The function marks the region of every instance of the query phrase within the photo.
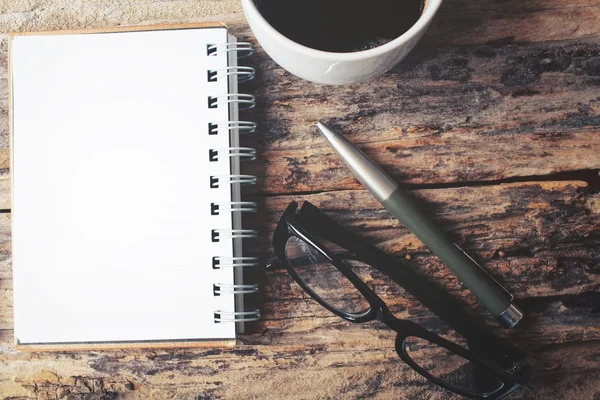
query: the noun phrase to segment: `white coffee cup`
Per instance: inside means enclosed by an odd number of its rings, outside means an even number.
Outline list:
[[[316,50],[299,44],[285,37],[271,26],[264,18],[258,10],[253,0],[242,0],[243,9],[249,25],[257,39],[268,55],[283,68],[297,76],[316,83],[338,85],[362,82],[372,79],[388,71],[404,58],[413,48],[424,34],[443,0],[426,0],[422,14],[416,23],[407,31],[397,38],[383,45],[368,50],[346,53],[339,53]]]

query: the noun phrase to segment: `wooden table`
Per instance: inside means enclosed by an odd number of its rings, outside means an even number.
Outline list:
[[[408,258],[405,268],[414,268],[445,287],[491,327],[496,325],[457,280],[419,242],[378,204],[351,176],[314,129],[318,119],[344,130],[348,137],[427,204],[436,219],[514,293],[520,305],[528,310],[527,320],[513,331],[498,330],[532,355],[537,369],[531,382],[510,398],[517,399],[600,399],[600,391],[600,145],[600,2],[596,0],[446,0],[429,33],[409,58],[391,72],[367,84],[339,87],[317,86],[301,80],[281,69],[258,46],[258,53],[250,62],[261,73],[246,90],[257,95],[260,106],[249,116],[260,124],[260,133],[244,142],[258,148],[262,156],[247,169],[261,178],[257,189],[246,194],[259,202],[261,213],[245,222],[263,232],[249,250],[269,260],[271,232],[281,212],[291,200],[309,200],[381,248]],[[360,326],[341,321],[308,298],[284,272],[255,271],[249,279],[262,282],[264,320],[248,327],[235,349],[124,351],[68,353],[20,353],[13,349],[7,82],[7,32],[156,23],[219,20],[226,22],[240,39],[254,41],[236,1],[195,1],[95,0],[86,2],[6,0],[0,4],[0,173],[0,336],[0,397],[14,399],[252,399],[340,399],[371,398],[440,399],[450,397],[399,362],[393,347],[394,334],[376,322]],[[434,328],[436,321],[432,314],[382,278],[372,282],[400,316]]]

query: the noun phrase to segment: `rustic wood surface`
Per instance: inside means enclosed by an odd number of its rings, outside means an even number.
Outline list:
[[[246,116],[259,122],[260,134],[243,137],[243,143],[259,148],[262,158],[244,167],[262,179],[246,196],[259,202],[260,213],[244,222],[261,230],[261,236],[248,250],[266,261],[272,257],[269,240],[280,213],[291,200],[309,200],[381,248],[407,258],[405,268],[413,268],[449,290],[487,324],[497,326],[462,285],[420,243],[360,187],[313,128],[319,119],[344,130],[348,137],[419,197],[454,239],[474,255],[514,293],[528,318],[513,331],[498,330],[531,355],[536,369],[531,382],[510,399],[600,399],[600,69],[600,0],[499,1],[446,0],[430,31],[408,59],[391,72],[367,84],[338,87],[319,86],[297,79],[273,63],[260,47],[249,63],[259,70],[259,78],[245,88],[259,97],[259,107]],[[428,383],[396,358],[393,346],[394,334],[377,323],[358,326],[342,321],[316,304],[283,272],[253,271],[248,279],[260,281],[264,292],[253,301],[263,306],[264,321],[251,325],[234,350],[157,350],[44,353],[20,353],[13,348],[7,74],[7,32],[176,22],[225,21],[240,39],[254,41],[237,0],[93,0],[82,2],[63,0],[5,0],[0,3],[0,357],[0,398],[15,399],[311,399],[315,398],[442,399],[454,397]],[[372,275],[371,282],[397,315],[439,329],[438,319],[382,276]]]

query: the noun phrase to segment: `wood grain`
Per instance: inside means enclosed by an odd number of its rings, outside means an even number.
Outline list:
[[[7,376],[19,376],[19,383],[0,383],[0,389],[49,399],[57,392],[76,398],[124,395],[128,393],[135,397],[222,398],[295,398],[297,392],[308,398],[353,398],[364,396],[383,398],[447,398],[447,394],[428,384],[397,360],[393,348],[393,333],[377,323],[357,327],[334,316],[307,297],[283,271],[267,274],[257,270],[249,279],[262,281],[264,321],[253,325],[234,350],[162,350],[43,354],[32,355],[12,351],[11,308],[0,310],[0,320],[6,328],[2,335],[0,362]],[[528,311],[528,322],[513,331],[499,330],[516,344],[532,353],[539,372],[531,384],[512,398],[547,398],[551,393],[567,399],[567,391],[558,385],[547,386],[553,379],[572,384],[584,376],[595,377],[599,368],[600,300],[598,272],[600,253],[600,195],[591,193],[584,182],[535,182],[477,187],[422,190],[413,193],[431,206],[432,213],[467,250],[481,259],[489,270],[503,281]],[[457,280],[363,190],[349,190],[302,196],[385,250],[403,256],[410,253],[412,257],[403,267],[416,269],[444,286],[491,326],[496,326]],[[371,283],[398,316],[416,321],[431,329],[444,329],[439,320],[400,289],[373,272]],[[270,237],[279,214],[293,197],[275,196],[260,200],[261,213],[247,223],[259,227],[263,233],[252,248],[264,258],[268,258]],[[1,268],[2,304],[10,304],[11,292],[9,258]],[[592,379],[578,383],[577,389],[590,398],[600,390],[598,382]],[[2,243],[8,240],[9,214],[5,214],[0,228]],[[28,366],[25,370],[15,369],[24,363]]]
[[[476,2],[469,0],[450,0],[443,3],[429,33],[425,38],[426,43],[458,44],[462,45],[525,42],[538,42],[597,37],[597,22],[600,15],[599,2],[595,0],[571,1],[567,0],[531,1],[490,1]]]
[[[248,143],[260,149],[261,159],[251,169],[265,183],[259,190],[271,193],[283,193],[356,188],[361,187],[314,128],[315,122],[321,120],[340,130],[399,181],[410,184],[426,184],[489,181],[549,174],[560,172],[600,168],[600,64],[600,39],[586,41],[523,45],[421,48],[404,64],[370,84],[333,87],[313,85],[273,67],[272,62],[256,57],[258,71],[265,71],[255,89],[264,107],[260,107],[250,116],[259,122],[262,134]]]
[[[598,88],[600,84],[600,42],[596,34],[566,35],[569,19],[598,21],[600,3],[591,1],[573,3],[563,0],[530,6],[518,5],[513,1],[474,4],[471,0],[447,0],[442,8],[440,19],[473,39],[468,42],[447,40],[446,36],[430,33],[419,47],[398,68],[366,85],[335,87],[314,85],[299,79],[281,69],[260,49],[249,62],[259,70],[259,79],[244,89],[259,96],[259,108],[245,117],[257,120],[262,128],[260,138],[246,143],[261,149],[262,159],[252,171],[270,185],[260,187],[266,193],[288,193],[292,190],[301,192],[359,187],[317,134],[313,123],[323,120],[344,131],[399,181],[414,184],[484,181],[600,168],[599,148],[600,104]],[[553,13],[563,22],[549,28],[524,21],[519,26],[529,27],[539,35],[531,40],[507,40],[504,36],[484,41],[461,18],[469,16],[469,21],[512,17],[545,20],[544,13]],[[6,177],[9,165],[8,144],[8,111],[6,95],[0,96],[0,201],[4,208],[11,208]],[[235,5],[230,7],[237,12],[219,16],[241,40],[255,41]],[[47,10],[35,10],[44,29],[73,28],[82,26],[58,25],[57,14],[45,14],[53,8],[50,2]],[[6,93],[6,39],[0,38],[0,89]],[[164,8],[154,10],[152,5],[144,4],[149,14],[166,12]],[[95,5],[99,13],[108,11],[101,3]],[[62,15],[66,19],[74,10],[67,7]],[[167,10],[174,5],[170,2],[161,2]],[[97,21],[84,26],[105,26]],[[447,33],[449,28],[442,23],[440,29]],[[92,14],[94,7],[81,10]],[[196,9],[184,2],[193,14]],[[321,188],[312,182],[326,183]],[[24,27],[6,25],[17,30]],[[511,28],[517,25],[505,21]]]
[[[536,371],[531,382],[509,398],[514,399],[600,399],[600,197],[597,171],[600,167],[600,2],[596,0],[503,1],[445,0],[433,25],[413,54],[397,68],[368,84],[339,87],[313,85],[294,77],[272,62],[260,47],[249,62],[259,70],[258,80],[243,89],[258,96],[259,108],[242,116],[259,122],[260,134],[242,138],[243,144],[259,148],[261,159],[244,165],[244,171],[258,175],[261,183],[245,194],[259,203],[260,213],[245,220],[245,225],[262,231],[258,240],[248,244],[248,253],[271,259],[270,237],[280,214],[291,200],[308,200],[379,247],[402,258],[402,268],[412,268],[444,287],[490,327],[498,328],[468,291],[405,229],[362,189],[313,129],[319,119],[340,129],[406,187],[419,189],[413,192],[457,242],[484,264],[515,296],[528,317],[516,330],[497,330],[531,355]],[[249,271],[248,280],[261,282],[263,292],[251,301],[264,307],[265,320],[252,325],[234,349],[125,350],[28,354],[13,349],[10,212],[0,213],[0,398],[15,399],[359,399],[441,399],[456,398],[425,381],[398,359],[393,348],[394,333],[377,323],[354,325],[335,317],[310,299],[284,272]],[[224,21],[240,39],[255,42],[237,0],[87,1],[82,3],[59,0],[10,0],[0,3],[0,210],[11,210],[9,193],[7,43],[9,31],[97,28],[128,25],[214,21]],[[372,270],[369,281],[398,315],[448,334],[443,324],[402,290]]]
[[[584,182],[543,182],[415,191],[415,195],[425,203],[455,241],[481,261],[491,273],[505,285],[523,307],[532,310],[532,317],[524,330],[513,331],[514,338],[532,346],[539,346],[561,340],[598,339],[600,329],[594,326],[600,319],[590,311],[600,311],[599,275],[600,259],[600,195],[588,193]],[[329,215],[387,252],[399,255],[402,268],[412,268],[428,276],[466,304],[483,320],[487,319],[490,326],[497,326],[453,274],[424,248],[422,244],[365,191],[350,190],[307,195],[302,197],[326,211]],[[330,313],[308,298],[284,271],[266,275],[264,296],[267,320],[272,306],[278,320],[282,318],[280,331],[294,330],[297,319],[319,317],[330,321]],[[436,318],[388,279],[372,271],[366,278],[398,315],[428,325],[435,325]],[[262,254],[269,251],[270,234],[276,221],[261,218],[248,223],[264,227],[260,230],[265,233],[253,249]],[[294,197],[288,196],[267,197],[261,204],[265,209],[282,211]],[[560,314],[571,322],[563,327],[553,322],[547,317]],[[555,306],[560,303],[565,304],[559,312]],[[341,320],[336,325],[345,325]]]

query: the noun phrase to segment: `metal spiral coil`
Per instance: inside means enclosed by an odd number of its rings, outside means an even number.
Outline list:
[[[228,105],[231,103],[238,103],[239,110],[246,110],[254,108],[256,105],[256,101],[254,95],[244,94],[224,94],[226,95],[208,96],[208,108],[212,109],[217,108],[219,105],[224,104]]]
[[[212,241],[217,242],[224,238],[229,238],[233,239],[238,238],[243,239],[252,238],[256,238],[259,232],[255,230],[245,229],[213,229],[211,232]]]
[[[223,53],[238,52],[238,58],[244,58],[253,55],[255,51],[251,43],[247,42],[236,42],[232,43],[227,43],[207,45],[207,56],[216,56]]]
[[[238,76],[238,83],[246,82],[254,79],[256,74],[256,70],[254,68],[245,66],[233,66],[215,70],[208,70],[208,82],[216,82],[220,78],[236,75]]]
[[[240,134],[245,133],[252,133],[256,132],[257,125],[255,122],[247,121],[223,121],[221,122],[213,122],[208,124],[208,131],[209,135],[214,135],[218,134],[219,129],[225,129],[229,131],[233,130],[237,130]]]
[[[209,149],[209,161],[218,161],[219,157],[239,157],[240,161],[251,161],[257,159],[257,153],[254,148],[242,147],[225,147],[227,148]]]
[[[213,285],[213,292],[215,296],[219,296],[223,294],[249,294],[258,293],[260,287],[256,284],[225,284],[219,283]]]
[[[256,202],[244,202],[240,201],[238,202],[215,202],[211,203],[211,215],[219,215],[220,212],[257,212],[257,206]]]
[[[214,310],[214,323],[231,322],[249,322],[256,321],[260,320],[261,316],[261,309],[256,309],[251,311],[241,311],[233,312],[218,310]]]
[[[212,263],[213,265],[213,269],[229,268],[246,267],[254,267],[258,266],[259,257],[246,257],[242,256],[238,257],[225,257],[215,256]]]
[[[217,121],[208,123],[208,135],[229,134],[231,147],[215,148],[209,149],[209,160],[213,162],[225,158],[231,160],[233,175],[210,175],[210,188],[218,188],[222,184],[237,185],[254,184],[258,181],[254,175],[239,175],[239,161],[248,161],[257,159],[256,149],[238,146],[237,134],[254,133],[258,125],[252,121],[235,121]],[[253,44],[245,42],[208,44],[206,50],[209,57],[225,55],[231,63],[229,67],[210,69],[206,71],[209,83],[225,79],[235,84],[252,80],[256,75],[256,70],[251,67],[235,65],[235,52],[239,59],[254,54]],[[234,295],[236,299],[235,309],[231,311],[214,310],[214,323],[235,322],[249,322],[261,320],[261,309],[244,310],[243,295],[259,292],[258,284],[213,283],[213,296]],[[238,93],[208,96],[208,109],[225,107],[234,113],[229,115],[234,119],[238,119],[238,111],[253,109],[256,105],[256,98],[251,95]],[[239,213],[232,216],[233,221],[242,219],[240,213],[257,211],[257,203],[239,201],[239,187],[235,186],[231,190],[238,195],[232,195],[232,201],[218,202],[211,202],[211,215],[217,215],[228,212]],[[227,268],[234,268],[234,282],[240,282],[242,270],[236,268],[258,266],[259,261],[257,257],[244,257],[234,252],[232,256],[225,257],[217,256],[212,257],[212,269],[217,270]],[[258,234],[257,230],[243,229],[211,229],[211,241],[216,242],[228,239],[241,246],[241,239],[256,238]],[[240,228],[240,223],[233,222],[233,228]]]
[[[257,180],[256,176],[250,175],[216,175],[210,177],[210,188],[218,188],[220,183],[239,184],[245,185],[252,184],[256,184]]]

